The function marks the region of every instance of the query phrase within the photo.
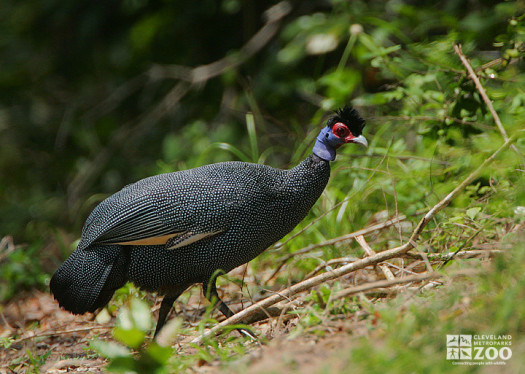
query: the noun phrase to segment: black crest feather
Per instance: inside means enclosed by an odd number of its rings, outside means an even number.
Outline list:
[[[356,109],[348,106],[346,106],[336,110],[334,115],[328,119],[327,125],[331,127],[336,123],[339,122],[346,124],[354,136],[358,136],[362,134],[362,131],[365,125],[365,120],[361,117]]]

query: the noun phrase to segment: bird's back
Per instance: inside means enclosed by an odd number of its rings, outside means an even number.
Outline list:
[[[240,162],[226,162],[203,166],[198,168],[149,177],[128,186],[108,198],[96,207],[86,221],[82,233],[80,248],[86,248],[93,243],[112,243],[146,237],[165,235],[183,231],[200,232],[220,232],[228,230],[235,224],[245,227],[245,234],[250,229],[255,230],[257,225],[259,232],[266,234],[288,232],[303,218],[324,189],[329,177],[329,167],[326,162],[314,159],[310,156],[294,169],[282,170],[263,165]]]
[[[239,162],[225,162],[173,173],[164,174],[144,179],[127,187],[104,201],[94,210],[86,222],[79,247],[88,247],[94,244],[115,243],[152,235],[160,236],[183,232],[203,235],[203,239],[172,249],[165,245],[136,245],[128,247],[130,259],[129,279],[145,289],[168,292],[171,287],[182,284],[187,285],[203,281],[219,268],[226,272],[249,261],[287,234],[303,219],[322,192],[328,181],[330,173],[328,162],[311,155],[295,168],[288,170],[282,170],[262,165]]]

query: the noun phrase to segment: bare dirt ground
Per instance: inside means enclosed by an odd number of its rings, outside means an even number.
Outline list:
[[[4,323],[0,327],[4,329],[0,332],[0,336],[5,337],[15,335],[20,336],[9,349],[0,349],[0,372],[11,372],[22,373],[28,371],[27,363],[31,361],[28,351],[35,358],[49,353],[41,372],[62,372],[71,369],[78,371],[103,372],[105,361],[100,358],[90,358],[86,349],[89,340],[96,335],[110,338],[110,325],[100,325],[90,320],[93,316],[75,316],[59,308],[51,295],[42,292],[36,291],[29,294],[22,295],[8,304],[5,308],[3,314]],[[57,364],[55,371],[47,364]],[[88,361],[84,361],[87,357]]]

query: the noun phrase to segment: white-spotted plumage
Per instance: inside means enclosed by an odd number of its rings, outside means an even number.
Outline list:
[[[92,312],[108,302],[116,289],[129,280],[146,291],[154,291],[166,296],[161,307],[157,332],[162,325],[175,298],[189,286],[195,283],[202,283],[208,298],[218,297],[215,286],[216,274],[220,271],[225,273],[249,261],[287,234],[305,217],[324,189],[329,179],[330,171],[329,161],[338,147],[346,141],[330,129],[336,123],[339,130],[342,123],[348,126],[347,139],[359,139],[364,123],[353,109],[345,108],[330,119],[314,147],[314,153],[289,171],[262,165],[240,162],[227,162],[208,165],[192,169],[150,177],[127,186],[98,205],[86,220],[78,247],[53,276],[49,287],[62,307],[74,313]],[[231,315],[231,311],[223,303],[218,306],[225,315]],[[324,159],[316,153],[330,156]]]

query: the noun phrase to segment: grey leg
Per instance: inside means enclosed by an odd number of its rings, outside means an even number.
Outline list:
[[[161,330],[165,323],[168,315],[172,308],[173,304],[180,295],[183,292],[180,292],[180,293],[174,296],[166,296],[163,298],[159,312],[159,315],[157,324],[156,329],[154,335],[154,339],[158,334],[160,330]]]
[[[217,291],[216,284],[216,280],[219,275],[213,275],[208,281],[202,283],[203,288],[203,292],[206,298],[219,309],[227,319],[235,314],[231,310],[220,298]],[[259,340],[251,332],[246,329],[242,328],[238,328],[237,331],[243,335],[247,336],[256,341]]]

